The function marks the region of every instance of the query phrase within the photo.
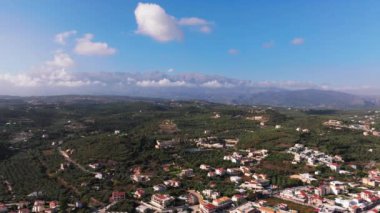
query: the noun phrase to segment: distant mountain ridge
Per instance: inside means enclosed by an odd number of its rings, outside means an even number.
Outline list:
[[[51,96],[33,96],[27,97],[5,96],[0,96],[0,100],[18,100],[31,101],[64,102],[91,101],[95,102],[131,101],[144,101],[165,99],[174,100],[198,100],[221,103],[230,104],[259,105],[264,105],[282,107],[311,108],[336,109],[372,108],[380,107],[380,103],[379,99],[369,97],[365,97],[334,91],[312,89],[298,90],[271,89],[263,91],[232,91],[228,90],[224,91],[175,91],[171,90],[166,92],[159,89],[148,93],[141,92],[136,96],[128,96],[118,95],[114,96],[104,95],[73,95]]]
[[[264,105],[306,108],[371,108],[380,106],[380,98],[374,97],[368,97],[331,90],[325,90],[329,87],[308,83],[287,81],[281,82],[255,82],[248,80],[241,80],[215,75],[206,75],[198,73],[179,73],[175,74],[162,72],[138,73],[89,72],[88,73],[78,72],[69,72],[62,70],[61,71],[23,74],[22,79],[33,79],[33,83],[18,80],[19,76],[15,76],[4,79],[0,83],[0,90],[2,95],[14,95],[12,96],[0,96],[0,99],[8,100],[17,99],[17,95],[33,97],[52,96],[57,96],[69,94],[79,96],[92,95],[93,99],[100,96],[109,96],[132,97],[184,100],[201,100],[213,102],[233,104]]]

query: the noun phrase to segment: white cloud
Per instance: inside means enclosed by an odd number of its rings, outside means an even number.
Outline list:
[[[94,36],[93,34],[85,34],[83,38],[78,39],[74,50],[77,54],[84,55],[112,55],[116,53],[116,49],[109,47],[108,43],[102,42],[94,42],[91,40],[95,37]]]
[[[168,14],[166,12],[163,8],[156,4],[144,3],[139,3],[135,11],[135,17],[137,22],[138,28],[136,32],[139,34],[145,35],[151,37],[156,40],[161,42],[165,42],[175,40],[181,40],[183,36],[182,32],[177,24],[176,19]]]
[[[103,86],[107,84],[97,80],[90,80],[76,75],[63,69],[58,69],[56,70],[41,70],[43,71],[25,73],[13,75],[9,74],[0,74],[0,81],[7,82],[11,84],[11,86],[29,88],[38,88],[47,87],[52,89],[56,88],[65,87],[73,88],[94,85],[100,86],[99,85]]]
[[[66,39],[67,39],[71,36],[75,35],[77,32],[74,30],[70,30],[72,31],[68,31],[60,33],[55,35],[54,41],[57,43],[62,44],[60,45],[65,45],[66,43]]]
[[[30,76],[23,74],[9,75],[11,74],[0,74],[0,81],[7,82],[8,82],[15,86],[24,87],[34,87],[38,85],[38,79],[36,79]]]
[[[209,81],[204,83],[201,85],[202,87],[213,88],[219,88],[223,87],[223,83],[222,85],[219,81],[216,80],[212,80],[214,81]]]
[[[229,83],[222,83],[216,80],[212,80],[201,84],[200,86],[202,87],[209,88],[232,88],[236,86],[236,85]]]
[[[178,22],[179,25],[184,26],[190,26],[197,27],[199,31],[205,33],[209,33],[212,31],[211,27],[211,23],[206,20],[200,18],[194,17],[191,17],[187,18],[181,18]]]
[[[145,80],[136,82],[136,85],[142,87],[187,87],[192,85],[183,81],[172,81],[166,78],[163,79],[157,81],[151,80]]]
[[[176,40],[181,40],[183,37],[183,33],[180,27],[183,26],[192,27],[203,33],[210,33],[212,30],[211,26],[212,24],[206,20],[199,18],[195,17],[191,17],[178,19],[174,17],[169,14],[160,6],[156,4],[148,3],[139,3],[135,10],[135,16],[138,27],[136,31],[137,34],[148,36],[158,41],[162,42],[166,42]]]
[[[228,54],[232,55],[236,55],[239,54],[239,50],[232,48],[227,51],[228,53]]]
[[[294,45],[303,45],[305,41],[304,42],[304,38],[303,38],[297,37],[299,38],[295,38],[291,40],[291,44]]]
[[[275,45],[275,43],[272,39],[271,41],[265,42],[262,44],[262,48],[268,49],[269,48],[273,48]]]
[[[75,63],[73,59],[67,54],[59,51],[55,53],[53,59],[50,61],[48,61],[47,60],[46,65],[57,68],[67,68],[73,66]]]

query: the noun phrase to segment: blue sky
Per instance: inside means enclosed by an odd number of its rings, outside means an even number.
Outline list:
[[[140,1],[104,0],[40,0],[36,1],[24,0],[2,0],[0,8],[0,73],[15,74],[40,69],[41,65],[52,64],[63,67],[73,72],[143,72],[175,70],[175,74],[192,72],[258,81],[287,81],[308,82],[349,87],[364,86],[377,86],[380,76],[380,1],[309,1],[297,0],[289,1],[203,0],[167,0],[142,2],[141,19],[143,24],[151,16],[146,13],[161,12],[154,8],[150,8],[147,3],[155,4],[165,11],[165,15],[173,18],[175,26],[169,27],[166,37],[153,32],[157,24],[165,24],[165,16],[161,22],[146,26],[139,26],[135,12]],[[82,51],[76,49],[79,39],[84,38],[86,34],[91,34],[88,45],[92,45],[96,42],[107,45],[104,50],[109,52],[104,54],[93,49]],[[65,40],[65,46],[54,41],[56,34],[70,31],[76,31]],[[64,53],[66,58],[71,60],[68,66],[56,63],[52,58],[59,53]],[[198,22],[192,22],[187,18],[197,18]],[[178,30],[177,34],[170,30]]]

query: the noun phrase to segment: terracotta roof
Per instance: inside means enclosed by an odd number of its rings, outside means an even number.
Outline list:
[[[212,205],[214,204],[209,203],[205,203],[201,205],[205,208],[205,209],[210,210],[216,209],[216,206]]]

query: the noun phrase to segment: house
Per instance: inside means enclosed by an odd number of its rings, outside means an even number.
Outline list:
[[[92,163],[88,164],[89,167],[95,170],[99,169],[100,168],[100,164],[98,163]]]
[[[228,197],[224,196],[225,197],[221,197],[213,200],[212,204],[216,206],[219,209],[225,208],[230,206],[232,204],[232,200]]]
[[[232,147],[238,144],[239,143],[239,139],[237,138],[235,139],[224,139],[225,142],[227,146],[231,146]]]
[[[326,185],[322,185],[314,189],[314,193],[319,196],[324,196],[330,194],[331,194],[331,190],[330,186]]]
[[[239,203],[245,199],[246,199],[246,196],[242,194],[235,194],[237,195],[233,195],[231,199],[234,203],[235,202]]]
[[[230,179],[230,181],[236,183],[240,183],[242,180],[243,179],[239,176],[231,176]]]
[[[163,209],[169,206],[174,200],[174,198],[166,194],[153,194],[151,198],[151,204]]]
[[[203,203],[200,205],[200,209],[202,213],[213,213],[217,211],[217,207],[214,205],[210,203]]]
[[[139,213],[145,213],[149,212],[149,208],[147,206],[143,205],[138,205],[140,206],[136,207],[135,211]]]
[[[216,176],[216,172],[212,171],[211,171],[207,173],[207,176],[210,177],[215,177]]]
[[[162,192],[166,190],[168,188],[163,184],[160,184],[153,186],[153,190],[156,192]]]
[[[255,191],[259,190],[259,191],[264,189],[265,188],[261,185],[263,184],[258,183],[257,181],[251,180],[252,181],[247,181],[241,184],[240,187],[246,189]]]
[[[202,191],[202,194],[207,198],[215,199],[219,197],[220,195],[220,193],[216,191],[214,191],[210,189],[206,189]]]
[[[380,178],[373,179],[373,178],[366,177],[362,179],[362,183],[366,185],[374,187],[378,187],[380,184]]]
[[[166,149],[175,147],[179,142],[177,140],[173,139],[171,140],[156,140],[156,143],[155,148],[158,149]]]
[[[103,177],[102,173],[96,173],[94,177],[97,179],[103,179]]]
[[[228,168],[226,171],[227,174],[230,175],[236,175],[241,173],[240,169],[238,168]]]
[[[133,196],[135,197],[133,198],[141,199],[145,194],[145,190],[141,188],[140,188],[135,191]]]
[[[32,212],[44,212],[45,210],[45,201],[38,200],[34,202],[34,204],[32,208]]]
[[[333,171],[338,172],[338,171],[340,167],[340,165],[336,163],[331,163],[326,165]]]
[[[240,166],[240,171],[245,174],[249,173],[250,174],[251,174],[251,170],[250,167],[244,166]]]
[[[255,207],[254,203],[250,201],[248,202],[243,204],[239,206],[238,206],[232,210],[229,211],[229,213],[254,213],[258,212]]]
[[[200,167],[201,170],[203,170],[207,171],[211,169],[211,167],[210,166],[205,164],[201,164]]]
[[[341,194],[346,192],[347,188],[346,184],[342,182],[338,181],[331,181],[330,184],[330,186],[332,193],[336,195]]]
[[[58,201],[50,201],[49,204],[49,208],[52,209],[56,209],[57,208],[59,204],[58,205]]]
[[[135,175],[131,175],[131,179],[135,182],[146,182],[150,180],[151,179],[147,176],[138,174],[133,174]]]
[[[179,175],[181,177],[191,177],[195,174],[193,174],[193,169],[183,169]]]
[[[180,181],[176,180],[168,180],[164,181],[164,184],[167,186],[176,188],[180,186],[181,182],[180,184]]]
[[[125,200],[125,192],[114,191],[113,193],[112,191],[112,194],[110,198],[110,202],[114,202],[118,201]]]
[[[225,173],[225,169],[223,168],[219,168],[215,169],[215,171],[216,175],[221,176],[223,176]]]

